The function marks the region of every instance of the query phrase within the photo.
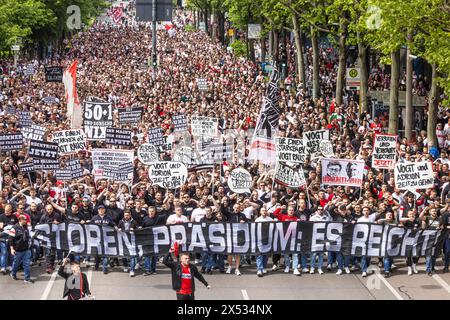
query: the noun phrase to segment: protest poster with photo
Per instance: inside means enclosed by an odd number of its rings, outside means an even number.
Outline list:
[[[321,154],[325,157],[330,158],[335,157],[333,150],[333,146],[331,142],[332,141],[326,140],[322,141],[321,140],[319,147]]]
[[[186,181],[188,175],[187,166],[180,162],[167,161],[163,162],[159,162],[150,164],[149,169],[149,177],[153,184],[161,187],[167,189],[177,189],[181,187]]]
[[[108,128],[106,129],[106,133],[105,140],[106,144],[116,145],[121,146],[131,146],[131,130],[127,129],[113,128]]]
[[[96,181],[100,179],[113,179],[116,177],[104,168],[112,167],[117,168],[122,164],[129,162],[133,163],[134,157],[134,150],[125,150],[103,149],[93,149],[92,152],[93,166],[93,170],[92,172]],[[126,182],[130,179],[133,179],[129,177],[125,180],[117,180],[121,182]]]
[[[0,152],[3,152],[21,150],[23,147],[23,135],[20,133],[16,134],[1,134],[0,137]]]
[[[56,170],[60,168],[60,165],[58,160],[56,159],[47,159],[33,158],[32,162],[33,162],[34,171],[35,170]]]
[[[60,66],[47,66],[49,67],[45,67],[45,81],[48,82],[63,82],[63,68]]]
[[[83,170],[81,166],[80,161],[77,159],[70,159],[66,164],[65,170],[66,169],[70,170],[70,171],[72,175],[72,179],[77,179],[83,177]]]
[[[383,134],[375,134],[373,146],[372,161],[372,167],[379,169],[394,169],[396,160],[396,153],[397,135]]]
[[[185,146],[181,146],[181,147],[176,148],[173,157],[173,161],[180,162],[181,162],[188,166],[196,163],[195,160],[195,155],[194,150],[190,147]]]
[[[394,171],[395,185],[397,189],[404,190],[408,190],[425,189],[434,187],[434,177],[433,166],[431,161],[424,161],[422,162],[410,162],[396,163]]]
[[[208,90],[208,86],[207,79],[203,78],[197,78],[196,80],[198,88],[201,91],[206,91]]]
[[[24,127],[28,127],[32,126],[32,122],[31,115],[29,111],[18,111],[17,114],[19,118],[19,126],[23,128]]]
[[[56,177],[57,180],[66,181],[71,180],[73,179],[71,171],[68,169],[57,169],[55,173]]]
[[[150,128],[148,131],[147,142],[155,146],[159,146],[164,144],[165,143],[164,139],[163,130],[160,128]]]
[[[218,118],[207,117],[193,116],[192,115],[191,121],[191,125],[192,135],[196,137],[217,137],[218,135]]]
[[[333,185],[350,186],[361,187],[363,183],[364,165],[364,161],[360,160],[337,159],[329,158],[321,158],[322,168],[322,184],[327,185]]]
[[[304,163],[306,159],[307,154],[306,145],[302,139],[297,139],[281,137],[275,137],[276,153],[277,161],[283,161],[295,163]]]
[[[87,146],[86,135],[82,129],[74,129],[70,130],[66,130],[58,131],[52,133],[52,141],[58,144],[59,149],[59,153],[63,155],[67,154],[78,153],[79,151],[86,150]]]
[[[277,162],[275,168],[275,174],[274,178],[276,182],[288,187],[293,188],[298,188],[307,184],[302,167],[300,165],[290,166],[282,162]]]
[[[143,111],[143,107],[132,107],[128,108],[118,108],[117,111],[118,109],[119,124],[132,124],[139,123],[141,120]]]
[[[329,140],[329,130],[315,130],[317,131],[312,131],[304,132],[303,134],[303,138],[306,144],[308,154],[310,155],[311,160],[313,160],[321,157],[322,155],[320,151],[320,145],[321,141],[328,140]]]
[[[23,162],[20,164],[19,165],[19,169],[21,173],[26,173],[33,172],[34,170],[34,166],[32,161],[30,162]]]
[[[51,159],[56,160],[58,157],[58,143],[51,142],[47,142],[34,140],[30,140],[29,152],[29,156],[33,158],[47,159]]]
[[[23,139],[28,140],[43,140],[46,130],[46,128],[38,125],[33,125],[30,126],[32,127],[25,127],[21,128],[21,132],[23,136]]]
[[[228,185],[231,191],[239,194],[246,193],[251,193],[250,189],[252,185],[252,177],[250,173],[246,170],[242,168],[237,168],[232,171],[231,171],[229,176],[228,179]]]
[[[112,104],[109,102],[92,102],[84,101],[84,130],[89,140],[104,140],[106,135],[106,128],[113,126],[113,119]]]
[[[146,143],[139,145],[137,152],[137,156],[139,161],[144,164],[148,165],[154,162],[158,162],[159,160],[159,154],[158,149],[154,146],[150,144]]]
[[[187,119],[185,114],[179,114],[172,116],[172,121],[174,125],[174,132],[183,132],[188,130],[188,124]]]

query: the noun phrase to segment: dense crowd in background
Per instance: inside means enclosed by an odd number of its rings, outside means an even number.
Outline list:
[[[290,189],[273,182],[273,168],[241,159],[215,164],[215,170],[191,171],[187,181],[179,190],[166,190],[152,184],[148,176],[148,167],[136,160],[133,184],[128,185],[106,180],[93,182],[91,148],[107,148],[104,142],[90,141],[88,150],[76,154],[85,173],[82,178],[66,183],[56,180],[54,172],[34,171],[30,175],[19,172],[19,164],[28,161],[27,150],[1,154],[2,186],[0,197],[0,232],[9,225],[15,225],[22,214],[26,217],[26,224],[33,229],[37,224],[73,222],[109,225],[124,231],[161,225],[191,222],[312,221],[371,222],[404,226],[408,228],[449,228],[450,186],[449,180],[450,110],[440,110],[437,127],[438,146],[427,140],[426,131],[419,131],[414,141],[399,139],[397,146],[398,161],[432,161],[435,169],[435,188],[420,191],[420,196],[395,189],[393,171],[374,169],[370,166],[374,134],[386,132],[389,120],[386,114],[372,119],[369,114],[360,114],[356,92],[345,92],[345,104],[337,105],[333,97],[338,63],[332,48],[322,46],[320,54],[320,74],[321,96],[314,100],[295,78],[292,67],[281,89],[279,135],[299,139],[308,130],[329,129],[336,158],[364,160],[366,164],[363,188],[321,185],[321,162],[308,160],[303,165],[308,188]],[[63,83],[45,83],[43,67],[49,65],[67,66],[78,59],[77,88],[80,101],[92,97],[113,103],[116,126],[118,108],[142,106],[144,111],[141,123],[120,127],[132,129],[133,149],[145,142],[148,128],[162,127],[166,136],[173,132],[172,114],[186,113],[189,124],[192,114],[219,118],[222,133],[231,131],[244,136],[248,153],[252,130],[256,124],[262,103],[267,81],[260,64],[235,56],[219,43],[210,39],[204,31],[184,32],[184,25],[193,23],[192,12],[177,10],[174,16],[174,34],[162,28],[158,32],[158,66],[155,71],[146,66],[151,55],[151,29],[149,25],[132,21],[133,6],[126,8],[122,25],[98,20],[88,31],[80,32],[65,42],[65,47],[43,61],[20,59],[16,71],[11,60],[0,61],[0,134],[20,132],[17,116],[4,112],[10,107],[31,113],[33,123],[47,128],[45,139],[54,131],[69,129]],[[339,274],[360,270],[365,277],[371,258],[343,256],[339,253],[315,253],[311,255],[271,255],[272,270],[276,271],[284,263],[284,272],[303,273],[323,272],[323,265]],[[72,258],[106,272],[118,264],[133,276],[141,267],[145,275],[156,274],[159,256],[120,260],[111,258],[70,256]],[[254,263],[255,257],[225,256],[205,253],[194,260],[202,266],[202,272],[211,273],[215,270],[240,275],[240,266]],[[228,173],[238,164],[243,166],[253,175],[253,186],[250,194],[239,195],[231,192],[227,184]],[[56,261],[63,259],[64,253],[54,249],[42,248],[35,244],[32,248],[32,264],[38,264],[44,257],[46,272],[53,273]],[[4,274],[11,269],[13,258],[6,233],[1,233],[0,271]],[[446,240],[442,262],[426,256],[426,273],[431,274],[440,262],[447,272],[450,260],[450,241]],[[390,76],[380,71],[369,75],[369,89],[385,90],[389,88]],[[424,96],[429,88],[428,80],[422,75],[414,75],[414,92]],[[380,257],[378,263],[388,275],[395,267],[393,259]],[[266,273],[267,256],[257,256],[256,260],[259,277]],[[307,82],[312,81],[312,49],[307,47]],[[407,258],[408,274],[417,273],[417,258]],[[208,91],[199,91],[196,78],[207,78]],[[32,77],[24,76],[28,63],[33,63],[38,72]],[[57,97],[56,104],[46,104],[43,97]],[[169,160],[173,153],[168,152],[161,157]],[[289,60],[294,62],[294,49]],[[64,162],[69,158],[62,156],[60,160]],[[394,261],[399,266],[405,261]]]

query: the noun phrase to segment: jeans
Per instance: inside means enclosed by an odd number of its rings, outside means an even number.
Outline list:
[[[391,272],[391,268],[393,263],[393,258],[391,257],[385,256],[383,260],[384,267],[384,271],[385,273],[390,272]]]
[[[444,269],[448,270],[449,269],[450,261],[450,238],[447,238],[444,245]]]
[[[426,272],[432,272],[434,270],[436,262],[436,258],[433,256],[426,256]]]
[[[297,268],[299,263],[298,262],[298,254],[292,254],[293,259],[293,269],[295,269]],[[285,266],[286,267],[290,267],[290,258],[289,254],[284,254]]]
[[[95,261],[95,269],[98,269],[100,261],[101,259],[102,261],[102,269],[103,271],[107,271],[108,259],[109,258],[105,257],[96,256]]]
[[[216,265],[219,269],[220,271],[224,271],[225,269],[225,256],[222,254],[213,254],[212,259],[213,261],[213,265]]]
[[[411,264],[417,264],[419,259],[418,257],[408,257],[406,258],[407,266],[410,267],[413,265]]]
[[[184,295],[186,294],[181,294],[177,293],[176,296],[177,294],[177,300],[195,300],[194,294]]]
[[[367,272],[367,270],[370,265],[371,259],[370,257],[362,256],[361,259],[361,266],[362,272]]]
[[[261,271],[262,272],[267,266],[268,259],[268,255],[257,255],[256,258],[257,271]]]
[[[338,265],[338,269],[343,270],[341,269],[348,268],[348,267],[350,263],[350,256],[343,256],[341,252],[338,252],[336,255]]]
[[[202,269],[204,269],[211,270],[212,268],[214,263],[212,254],[207,252],[203,252],[202,255]]]
[[[145,269],[148,272],[156,272],[156,265],[158,260],[158,256],[152,255],[154,256],[146,256],[144,261]]]
[[[8,245],[6,242],[0,241],[0,268],[5,269],[10,265],[9,257],[10,257]]]
[[[317,255],[318,257],[318,264],[317,268],[320,269],[322,268],[323,263],[323,259],[324,253],[322,252],[317,252],[315,253],[311,253],[311,260],[310,265],[311,263],[311,269],[315,269],[316,259]]]
[[[129,265],[130,269],[130,271],[135,271],[136,264],[137,262],[137,258],[135,257],[130,257],[129,259],[127,258],[123,258],[122,260],[124,267]],[[129,264],[128,261],[128,260],[130,260]]]
[[[24,273],[25,275],[25,280],[29,280],[30,278],[30,270],[31,258],[32,254],[30,249],[27,249],[29,250],[18,252],[16,252],[13,263],[12,272],[11,274],[15,277],[19,267],[23,262]]]
[[[307,254],[301,254],[301,266],[303,269],[307,269],[308,268],[307,264],[307,260],[308,256]]]
[[[327,263],[328,265],[332,265],[333,263],[337,261],[337,253],[335,252],[328,252],[328,256]]]

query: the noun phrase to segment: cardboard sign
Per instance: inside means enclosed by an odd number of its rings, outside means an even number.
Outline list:
[[[105,140],[106,144],[109,144],[123,146],[131,146],[131,130],[127,129],[113,128],[108,128],[106,129],[106,133]]]
[[[308,153],[310,156],[311,160],[317,159],[317,158],[321,157],[320,146],[321,141],[328,140],[329,140],[329,130],[319,130],[315,131],[311,131],[305,132],[303,134],[303,138],[305,142],[307,147]]]
[[[274,178],[276,182],[288,187],[293,188],[298,188],[307,184],[306,181],[303,170],[300,165],[294,166],[290,166],[279,161],[276,165]]]
[[[329,158],[331,157],[335,157],[333,149],[333,145],[332,145],[331,141],[327,140],[323,140],[325,141],[321,141],[319,147],[321,154],[325,157]]]
[[[306,159],[307,154],[306,145],[302,139],[297,139],[281,137],[275,137],[276,153],[277,161],[283,161],[295,163],[304,163]]]
[[[21,150],[23,147],[23,137],[21,133],[17,133],[19,134],[1,134],[0,137],[0,152],[3,152]]]
[[[191,123],[192,136],[203,137],[217,137],[218,133],[218,119],[216,118],[206,117],[192,116]]]
[[[159,146],[165,144],[163,132],[161,128],[150,128],[148,131],[148,133],[147,142],[155,146]]]
[[[60,165],[58,160],[56,159],[45,159],[33,158],[32,162],[33,162],[34,171],[35,170],[56,170],[60,168]]]
[[[29,156],[33,158],[46,159],[51,159],[56,160],[58,157],[58,143],[50,142],[38,141],[34,140],[30,140],[29,155]]]
[[[394,169],[396,160],[396,153],[397,135],[381,134],[375,134],[372,157],[372,167],[380,169]]]
[[[350,186],[361,187],[363,183],[364,165],[364,161],[343,159],[338,159],[322,158],[322,183],[325,185],[333,185]]]
[[[179,162],[174,162],[171,161],[167,162],[162,162],[152,163],[149,167],[149,177],[153,184],[157,185],[163,188],[170,189],[177,189],[181,187],[185,182],[187,178],[188,173],[187,168],[183,163]]]
[[[60,154],[68,154],[77,153],[80,151],[87,149],[87,137],[82,129],[74,129],[70,130],[57,131],[52,134],[52,141],[58,144],[58,149]]]
[[[137,152],[138,160],[142,163],[146,165],[150,165],[151,163],[158,162],[159,160],[159,153],[157,148],[151,144],[145,143],[146,144],[141,144],[138,148]]]
[[[31,125],[31,127],[25,127],[21,128],[21,132],[23,136],[23,139],[28,140],[43,140],[46,130],[46,128],[38,125]]]
[[[180,114],[172,116],[172,121],[174,125],[174,132],[183,132],[188,130],[188,124],[187,119],[185,114]]]
[[[434,187],[434,178],[433,167],[432,162],[425,161],[423,162],[410,162],[396,163],[394,171],[395,183],[397,189],[403,190],[407,190],[426,189]]]
[[[45,67],[45,81],[48,82],[63,82],[63,68],[60,66],[48,66],[50,67]]]
[[[246,170],[242,168],[237,168],[230,172],[230,176],[228,178],[228,185],[231,191],[232,191],[239,194],[246,193],[251,193],[250,189],[252,185],[252,177],[250,173]]]
[[[104,179],[112,179],[116,178],[115,174],[111,174],[111,170],[107,170],[107,168],[112,167],[117,169],[120,165],[129,162],[133,162],[134,158],[134,150],[124,150],[102,149],[92,149],[93,168],[93,172],[95,180]],[[128,175],[127,179],[115,181],[126,182],[133,178]]]
[[[108,102],[90,102],[84,101],[84,130],[89,140],[104,140],[106,136],[106,128],[113,126],[113,121],[112,104]]]
[[[143,111],[143,107],[132,107],[130,108],[118,108],[119,123],[122,124],[132,124],[139,123],[141,120]]]

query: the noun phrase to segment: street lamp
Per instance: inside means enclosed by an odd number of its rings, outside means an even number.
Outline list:
[[[17,69],[17,62],[20,49],[20,45],[16,44],[17,45],[12,45],[11,50],[13,51],[14,57],[14,68]]]

